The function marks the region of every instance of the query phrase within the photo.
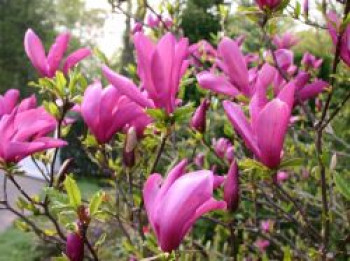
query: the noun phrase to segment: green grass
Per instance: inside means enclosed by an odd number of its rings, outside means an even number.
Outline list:
[[[30,233],[25,233],[14,227],[10,227],[2,233],[0,233],[0,261],[33,261],[42,260],[44,253],[36,248],[36,238],[34,234]],[[96,192],[100,190],[96,180],[88,179],[78,179],[77,182],[79,187],[82,192],[83,196],[88,198]]]
[[[4,232],[0,234],[0,261],[21,261],[26,260],[30,261],[39,260],[40,256],[40,253],[36,251],[33,242],[33,234],[29,233],[25,233],[13,227],[11,227]]]

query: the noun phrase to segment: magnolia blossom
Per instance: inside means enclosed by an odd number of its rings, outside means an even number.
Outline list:
[[[185,72],[188,66],[188,62],[186,59],[188,52],[188,40],[182,37],[178,42],[172,33],[168,33],[162,37],[156,45],[147,37],[141,33],[136,33],[134,37],[134,42],[136,49],[138,67],[137,72],[141,80],[141,85],[138,89],[135,84],[127,78],[114,72],[106,66],[103,66],[103,73],[110,83],[130,99],[144,108],[162,108],[166,113],[171,114],[175,109],[178,103],[177,96],[181,79]]]
[[[289,174],[287,172],[283,171],[279,171],[276,175],[276,179],[277,183],[282,183],[288,180],[289,178]]]
[[[276,34],[273,38],[273,43],[276,47],[278,49],[289,49],[294,46],[299,42],[299,39],[297,37],[290,33],[286,33],[281,36],[277,35]]]
[[[261,252],[265,252],[266,250],[269,246],[270,245],[270,241],[268,240],[263,239],[259,239],[257,240],[256,240],[254,244]]]
[[[129,126],[134,126],[140,137],[142,134],[144,129],[151,121],[150,117],[146,114],[140,106],[131,101],[119,91],[117,89],[110,85],[103,89],[100,82],[98,81],[88,87],[85,92],[81,106],[81,114],[85,122],[88,126],[90,130],[96,138],[98,142],[102,144],[108,142],[116,132],[120,131]]]
[[[75,232],[70,232],[69,234],[68,232],[66,243],[66,250],[65,254],[66,254],[70,261],[82,261],[84,257],[84,243],[83,239],[79,233]]]
[[[200,40],[200,41],[196,43],[191,45],[189,48],[189,52],[192,56],[191,63],[196,66],[200,66],[203,64],[199,61],[210,62],[214,62],[217,55],[217,51],[216,50],[208,41],[204,40]]]
[[[277,97],[268,102],[266,95],[266,87],[260,79],[261,83],[258,83],[258,87],[249,105],[250,115],[250,122],[246,117],[240,106],[229,101],[224,101],[223,104],[225,111],[230,121],[239,135],[243,138],[247,146],[263,164],[270,168],[276,168],[280,164],[284,140],[290,119],[291,113],[293,107],[295,86],[294,82],[291,82],[281,90]]]
[[[190,122],[190,126],[194,129],[201,133],[205,132],[206,126],[206,113],[210,105],[210,103],[208,99],[204,99],[194,113]]]
[[[158,240],[160,246],[163,251],[168,252],[177,249],[183,239],[197,219],[205,213],[218,209],[225,209],[227,204],[223,201],[218,201],[213,198],[214,182],[214,176],[212,172],[208,170],[201,170],[185,174],[185,168],[188,162],[184,159],[169,172],[165,180],[158,174],[152,174],[147,180],[144,186],[143,195],[148,218]]]
[[[226,159],[230,162],[234,159],[234,148],[230,140],[229,140],[225,138],[219,138],[218,140],[214,139],[213,138],[212,143],[214,150],[217,155],[223,159],[227,158]]]
[[[304,0],[303,5],[303,11],[306,18],[308,18],[309,12],[309,0]]]
[[[340,56],[343,61],[349,66],[350,66],[350,26],[348,23],[342,34],[340,41]],[[340,29],[341,21],[337,16],[335,12],[329,12],[328,17],[329,21],[328,22],[328,30],[332,39],[334,46],[338,46],[338,33]]]
[[[256,2],[261,10],[263,10],[267,8],[271,10],[274,10],[275,9],[280,5],[281,1],[282,0],[256,0]]]
[[[249,97],[252,95],[252,91],[249,85],[249,75],[247,66],[245,58],[241,51],[237,42],[231,39],[224,37],[220,42],[218,46],[218,57],[216,63],[219,68],[224,72],[224,75],[218,75],[213,72],[205,71],[197,74],[197,79],[201,87],[205,89],[208,89],[217,93],[226,95],[231,96],[236,96],[242,94]]]
[[[314,56],[308,52],[304,53],[301,63],[305,66],[306,70],[310,68],[317,69],[322,65],[323,59],[318,59]]]
[[[150,28],[154,28],[158,27],[161,21],[159,17],[152,14],[149,14],[147,17],[147,24]]]
[[[34,96],[33,96],[24,100],[8,114],[4,115],[0,120],[0,135],[1,139],[0,146],[0,160],[9,163],[9,162],[16,163],[22,159],[37,152],[52,148],[62,147],[67,144],[65,141],[45,136],[54,131],[56,127],[57,123],[54,117],[47,113],[43,107],[36,108],[36,101]]]
[[[199,153],[195,156],[194,160],[194,164],[199,168],[202,168],[204,166],[204,162],[205,156],[203,153]]]
[[[132,32],[132,34],[134,34],[138,32],[142,32],[143,28],[143,27],[142,23],[138,22],[136,22],[133,27]]]
[[[268,233],[272,231],[274,223],[272,220],[262,220],[260,224],[260,227],[263,232]]]
[[[70,33],[63,33],[57,36],[55,43],[51,47],[49,51],[47,56],[46,56],[44,47],[41,40],[35,33],[32,29],[28,29],[25,35],[24,44],[26,53],[30,60],[32,64],[36,69],[41,76],[51,78],[55,76],[56,71],[61,70],[66,74],[72,68],[83,59],[92,54],[89,48],[82,48],[77,50],[69,55],[63,62],[63,58],[64,54],[68,48],[68,46],[70,39]]]
[[[315,98],[319,94],[325,90],[329,84],[326,82],[317,78],[310,82],[311,76],[309,73],[302,70],[299,70],[298,74],[294,77],[295,91],[295,99],[294,105],[296,105],[309,99]],[[273,92],[276,97],[289,83],[283,78],[278,70],[274,67],[268,64],[264,64],[261,69],[257,74],[257,79],[258,79],[255,83],[255,89],[259,89],[261,84],[266,88],[271,85],[273,86]]]
[[[224,200],[225,200],[227,204],[227,208],[231,210],[231,211],[235,211],[238,208],[240,195],[239,188],[239,173],[237,163],[233,161],[230,166],[227,176],[224,183]]]
[[[6,114],[10,114],[13,110],[17,104],[20,94],[18,90],[14,89],[9,89],[4,95],[0,95],[0,120],[2,116]]]

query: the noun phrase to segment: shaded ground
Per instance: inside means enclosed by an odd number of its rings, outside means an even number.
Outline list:
[[[40,180],[27,177],[18,177],[17,175],[16,179],[24,190],[30,195],[34,195],[39,193],[44,183]],[[7,229],[12,223],[16,217],[11,212],[4,210],[0,210],[0,233]],[[8,182],[8,186],[7,190],[8,198],[9,201],[12,206],[15,206],[15,202],[20,193],[18,191],[11,182]],[[3,197],[3,187],[4,175],[0,173],[0,199],[4,198]]]

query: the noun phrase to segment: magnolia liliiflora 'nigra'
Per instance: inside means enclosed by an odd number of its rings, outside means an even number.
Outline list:
[[[219,209],[226,209],[226,201],[218,201],[213,198],[213,191],[216,185],[215,178],[212,172],[208,170],[201,170],[185,174],[185,168],[188,162],[184,159],[170,171],[164,181],[160,174],[152,174],[147,180],[144,186],[143,195],[146,209],[149,221],[156,235],[159,244],[162,250],[168,252],[177,249],[183,239],[197,219],[207,212]]]

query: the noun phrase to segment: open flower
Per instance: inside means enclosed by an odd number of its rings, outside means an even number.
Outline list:
[[[66,142],[55,138],[47,137],[46,135],[54,131],[56,127],[57,123],[54,117],[47,113],[43,107],[34,108],[32,107],[35,103],[35,98],[32,97],[25,100],[9,114],[3,116],[0,120],[0,159],[5,162],[10,163],[8,162],[16,163],[22,159],[37,152],[52,148],[62,147],[67,144]]]
[[[348,23],[342,34],[340,41],[340,56],[343,61],[349,66],[350,66],[350,26]],[[330,12],[328,15],[328,30],[333,42],[334,46],[337,46],[338,42],[338,33],[340,29],[341,21],[337,16],[335,12]]]
[[[318,59],[314,56],[308,52],[305,52],[302,59],[301,63],[305,66],[306,70],[310,68],[317,69],[322,65],[323,59]]]
[[[224,73],[224,75],[217,75],[212,72],[206,71],[197,74],[197,79],[201,87],[205,89],[208,89],[217,93],[226,95],[236,97],[239,93],[249,97],[251,96],[251,90],[249,86],[249,75],[245,57],[242,53],[237,42],[231,39],[224,37],[220,42],[218,46],[218,57],[216,62],[218,66]]]
[[[19,97],[20,94],[18,90],[14,89],[10,89],[2,96],[1,94],[0,97],[0,120],[2,116],[6,114],[10,114],[13,110],[17,104]]]
[[[183,160],[171,170],[164,181],[159,174],[152,174],[147,180],[144,186],[143,195],[148,218],[158,240],[158,242],[162,250],[168,252],[177,249],[184,237],[198,218],[207,212],[219,209],[224,209],[227,204],[223,201],[217,201],[213,198],[214,180],[214,176],[212,172],[208,170],[202,170],[184,174],[187,161]]]
[[[142,135],[144,129],[151,121],[151,120],[139,105],[131,101],[125,96],[120,93],[117,89],[110,85],[103,89],[101,83],[98,81],[86,88],[81,107],[81,114],[85,122],[88,126],[90,130],[96,138],[100,144],[108,142],[116,132],[121,131],[128,126],[133,126],[133,122],[138,122],[138,126],[134,126],[137,132],[138,130],[139,136]]]
[[[299,41],[297,37],[290,33],[286,33],[281,36],[275,35],[272,40],[277,49],[289,49],[298,43]]]
[[[230,121],[239,135],[243,138],[247,146],[263,164],[270,168],[275,168],[280,164],[284,140],[290,119],[291,111],[293,107],[295,86],[294,82],[290,82],[287,86],[284,87],[277,97],[268,102],[266,95],[266,88],[262,85],[258,88],[251,101],[249,106],[250,114],[250,122],[246,117],[240,106],[229,101],[224,101],[223,104],[225,111]]]
[[[134,43],[136,48],[138,68],[137,66],[137,72],[141,80],[141,88],[137,88],[135,84],[127,78],[114,72],[105,65],[102,69],[104,75],[110,83],[131,100],[145,108],[160,108],[169,114],[175,110],[177,103],[177,94],[179,89],[180,81],[188,66],[188,62],[186,59],[188,52],[188,40],[182,37],[178,42],[172,33],[168,33],[160,39],[156,45],[147,37],[141,33],[136,33],[134,37]]]
[[[82,48],[77,50],[69,55],[63,63],[63,58],[64,54],[67,50],[70,39],[70,33],[63,33],[57,36],[55,43],[51,47],[47,56],[46,56],[44,47],[41,40],[35,33],[32,29],[28,29],[25,35],[24,41],[25,51],[30,60],[32,64],[41,76],[51,78],[55,76],[56,71],[61,70],[66,74],[67,74],[69,70],[82,60],[91,54],[90,49],[86,48]]]

